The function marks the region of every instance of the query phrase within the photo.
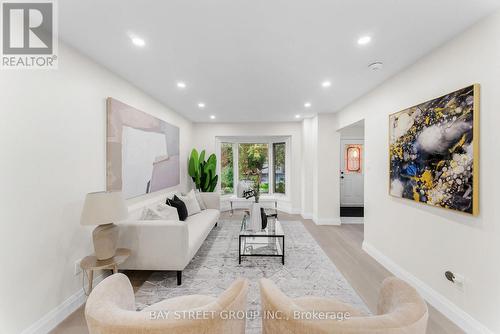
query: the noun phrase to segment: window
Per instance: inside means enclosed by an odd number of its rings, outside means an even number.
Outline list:
[[[233,153],[233,143],[222,143],[221,148],[221,190],[222,194],[229,194],[234,192],[234,183],[233,166],[234,168],[233,161],[234,160]]]
[[[260,179],[260,193],[269,193],[269,151],[268,144],[260,143],[243,143],[239,145],[239,158],[238,160],[239,180],[247,181],[253,184]]]
[[[286,173],[290,173],[289,163],[287,155],[289,151],[289,137],[281,136],[283,137],[260,137],[254,138],[244,137],[240,138],[236,137],[219,137],[220,157],[220,178],[221,194],[223,195],[236,193],[238,182],[245,182],[248,186],[253,187],[256,181],[260,178],[260,190],[261,194],[275,194],[286,195],[289,188],[288,179]]]
[[[286,153],[286,143],[282,142],[278,143],[273,143],[273,159],[274,193],[285,194],[286,187],[285,176],[285,167],[286,163],[285,159]]]

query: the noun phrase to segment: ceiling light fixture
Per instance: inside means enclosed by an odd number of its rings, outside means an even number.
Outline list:
[[[176,84],[178,88],[182,89],[186,88],[186,83],[181,81],[180,82],[176,82],[178,83]]]
[[[210,119],[214,120],[216,118],[215,115],[211,115],[210,118]]]
[[[296,116],[295,114],[295,118],[298,119],[301,117],[298,113]]]
[[[205,108],[206,104],[205,106],[205,103],[201,102],[199,104],[198,102],[198,107],[201,109]]]
[[[133,44],[139,47],[143,47],[145,46],[145,42],[144,39],[141,38],[136,36],[132,36],[130,37]]]
[[[359,38],[357,42],[359,46],[360,45],[365,45],[370,43],[372,38],[369,36],[363,36]]]
[[[323,86],[321,87],[327,88],[331,86],[331,82],[327,80],[328,81],[323,81],[321,85]]]
[[[313,105],[309,102],[305,102],[307,103],[304,103],[304,107],[307,108],[309,108]]]

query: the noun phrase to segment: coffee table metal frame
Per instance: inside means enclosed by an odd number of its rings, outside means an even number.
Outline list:
[[[241,264],[242,257],[281,257],[282,263],[284,266],[285,262],[285,235],[282,229],[280,222],[276,219],[271,218],[273,222],[269,221],[266,229],[258,231],[251,231],[246,229],[246,225],[250,216],[245,215],[242,221],[239,237],[239,242],[238,246],[239,252],[239,264]],[[242,245],[246,245],[246,239],[250,238],[262,238],[273,239],[277,244],[277,254],[268,254],[265,253],[261,254],[245,254],[245,249],[242,250]],[[274,223],[274,232],[269,231]]]

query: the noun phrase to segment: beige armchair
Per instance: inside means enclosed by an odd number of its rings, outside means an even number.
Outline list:
[[[245,333],[245,319],[237,317],[228,317],[229,312],[245,312],[248,286],[247,279],[238,279],[224,292],[217,298],[209,296],[195,295],[178,297],[165,300],[150,306],[140,311],[136,311],[135,300],[132,286],[127,276],[118,273],[110,276],[97,285],[88,298],[85,309],[85,316],[90,334],[187,334],[204,333],[208,334],[231,333]]]
[[[260,279],[260,285],[261,299],[263,315],[263,334],[280,333],[309,334],[330,333],[355,334],[359,333],[368,334],[425,334],[427,325],[428,315],[427,305],[414,288],[398,278],[390,277],[383,282],[379,297],[377,315],[373,316],[363,316],[361,312],[348,305],[332,299],[317,297],[305,297],[293,299],[288,297],[271,281],[267,279]],[[312,315],[324,317],[322,319],[309,319]]]

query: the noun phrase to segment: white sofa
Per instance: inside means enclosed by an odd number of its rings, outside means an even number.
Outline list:
[[[168,270],[177,271],[177,284],[181,284],[182,272],[194,256],[212,229],[217,223],[220,216],[220,195],[216,193],[200,193],[207,208],[199,213],[188,217],[185,221],[153,220],[140,220],[145,206],[154,206],[160,203],[164,203],[167,195],[162,196],[161,198],[142,206],[135,205],[133,210],[129,211],[129,217],[124,221],[119,222],[120,232],[118,247],[131,248],[131,255],[127,261],[120,265],[119,269],[140,270]]]

